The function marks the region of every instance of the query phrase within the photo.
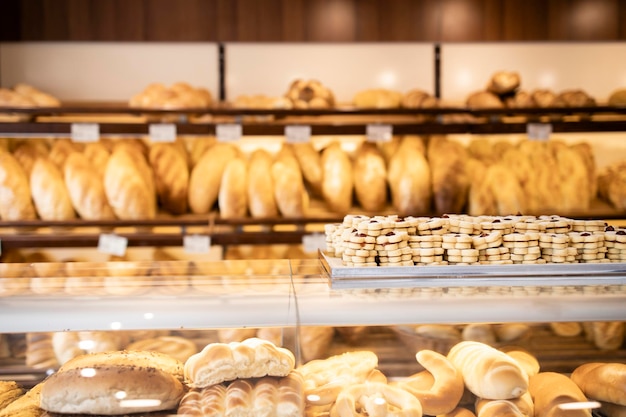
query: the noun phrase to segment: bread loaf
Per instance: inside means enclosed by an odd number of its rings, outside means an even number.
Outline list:
[[[167,211],[173,214],[183,214],[187,212],[188,198],[189,173],[185,156],[179,149],[177,145],[169,143],[157,143],[151,145],[149,152],[149,161],[154,173],[156,192],[161,206]]]
[[[402,140],[398,148],[389,161],[387,177],[390,189],[392,206],[400,215],[415,215],[431,212],[432,189],[431,180],[431,170],[424,153],[424,146],[421,138],[414,136],[406,136]]]
[[[621,321],[613,321],[609,322],[592,322],[591,327],[593,335],[592,339],[595,346],[602,350],[618,350],[623,344],[626,331],[626,324]]]
[[[602,414],[608,417],[626,417],[626,406],[610,403],[605,402],[601,402],[601,406],[600,410]]]
[[[291,145],[295,156],[299,163],[305,182],[310,186],[312,191],[318,194],[320,193],[323,179],[323,174],[321,162],[321,154],[316,150],[311,142],[307,142],[303,143],[295,143]]]
[[[223,173],[229,161],[237,156],[237,151],[235,147],[229,144],[221,143],[217,143],[205,151],[193,169],[189,181],[189,206],[192,212],[196,214],[206,214],[212,209],[217,200]]]
[[[499,108],[503,108],[504,105],[500,98],[495,94],[491,92],[487,91],[478,91],[469,95],[466,100],[466,104],[469,108],[474,109],[482,109]]]
[[[32,139],[25,142],[19,143],[16,145],[13,151],[13,155],[19,163],[29,179],[35,160],[41,157],[48,158],[49,150],[47,144],[42,140],[36,139]]]
[[[28,177],[16,159],[10,154],[4,151],[0,151],[0,218],[5,221],[20,220],[31,220],[36,218],[36,213],[35,208],[31,199],[31,192]]]
[[[14,401],[7,405],[4,409],[0,410],[0,417],[38,417],[42,415],[44,411],[39,408],[41,390],[44,382],[40,382]]]
[[[274,184],[274,195],[277,206],[281,215],[288,217],[303,217],[306,211],[308,202],[308,195],[305,190],[304,183],[300,167],[291,149],[287,147],[283,147],[276,157],[272,165],[271,173]]]
[[[333,142],[324,148],[321,155],[321,161],[323,174],[322,187],[322,195],[330,210],[335,212],[344,214],[348,212],[352,206],[354,182],[353,175],[352,163],[347,153],[343,150],[338,142]]]
[[[116,218],[112,208],[109,204],[106,195],[102,178],[98,173],[85,155],[81,153],[75,152],[67,157],[63,169],[64,179],[73,207],[81,218],[87,220],[102,220]]]
[[[110,152],[104,144],[100,142],[93,143],[86,143],[82,152],[89,162],[93,170],[95,170],[101,179],[103,178],[106,167],[107,162],[110,156]]]
[[[300,329],[300,347],[303,361],[308,362],[308,361],[325,357],[334,335],[334,328],[330,326],[302,326]]]
[[[24,389],[20,386],[14,381],[6,381],[2,380],[4,381],[0,381],[0,411],[7,407],[11,403],[16,400],[24,394]]]
[[[49,160],[44,158],[40,158],[35,161],[32,169],[30,177],[31,194],[39,217],[44,220],[67,220],[75,218],[75,212],[66,186],[61,171]]]
[[[547,89],[536,89],[531,94],[533,100],[538,107],[555,107],[557,104],[557,98],[556,94],[552,91]]]
[[[359,148],[356,153],[354,161],[354,188],[357,201],[365,210],[375,212],[381,211],[387,203],[387,169],[383,154],[375,144],[368,142],[364,142]]]
[[[80,146],[68,139],[55,139],[49,153],[48,157],[62,172],[66,160],[69,155],[75,152],[80,152]]]
[[[508,94],[513,92],[520,86],[521,80],[518,72],[512,71],[498,71],[492,75],[487,86],[488,91],[497,95],[501,95]]]
[[[278,216],[278,210],[274,196],[275,195],[274,182],[271,173],[273,160],[271,155],[266,150],[258,149],[251,154],[248,167],[247,192],[248,206],[251,216],[255,218],[274,217]]]
[[[144,339],[133,342],[126,347],[126,350],[131,351],[145,351],[158,352],[172,357],[184,363],[189,357],[197,352],[197,346],[193,341],[179,336],[160,336],[154,338]]]
[[[467,150],[459,143],[442,136],[432,136],[428,142],[427,157],[430,164],[435,211],[439,213],[462,213],[467,202],[470,180],[470,176],[467,169]]]
[[[116,216],[121,219],[150,219],[156,217],[156,196],[154,192],[154,183],[149,183],[144,166],[146,162],[140,154],[134,154],[123,148],[116,148],[107,162],[104,179],[104,187],[107,198]]]
[[[56,369],[59,365],[52,344],[52,333],[44,332],[40,333],[26,333],[26,365],[38,369]]]
[[[587,397],[591,399],[626,406],[626,364],[620,363],[605,363],[591,362],[579,366],[571,373],[571,378]]]
[[[402,102],[403,96],[401,92],[380,88],[370,89],[357,92],[353,98],[353,104],[359,108],[399,108]]]
[[[448,358],[462,374],[467,388],[478,397],[486,399],[506,399],[517,398],[526,392],[528,388],[528,376],[519,363],[503,352],[480,342],[464,341],[453,346],[449,353]]]
[[[590,417],[591,413],[589,409],[564,409],[560,407],[563,404],[577,402],[584,402],[588,400],[578,386],[568,377],[562,374],[553,372],[541,372],[529,378],[529,389],[534,405],[534,417]]]
[[[289,350],[278,347],[267,341],[256,338],[251,338],[240,342],[235,342],[227,344],[219,343],[212,343],[206,346],[199,352],[191,356],[185,363],[184,370],[185,378],[191,388],[203,388],[226,381],[242,378],[251,378],[267,376],[287,376],[295,367],[295,358]]]
[[[248,177],[248,172],[247,161],[242,157],[236,157],[228,162],[224,170],[221,181],[218,196],[218,204],[220,212],[220,216],[224,218],[242,218],[247,215],[248,203],[247,201],[248,189],[247,181]]]
[[[507,416],[514,417],[534,417],[534,405],[530,393],[527,392],[518,398],[507,400],[493,400],[477,399],[475,406],[476,412],[478,417],[500,417]]]
[[[432,350],[424,349],[416,353],[416,359],[426,370],[413,375],[397,383],[398,386],[414,395],[420,402],[422,406],[424,414],[433,416],[452,412],[458,405],[462,397],[465,388],[463,378],[461,374],[449,360],[443,355]],[[433,382],[425,384],[424,373],[431,373]]]
[[[524,349],[517,346],[511,346],[509,347],[504,347],[500,349],[512,358],[517,361],[520,365],[526,372],[529,377],[536,374],[540,372],[540,365],[536,357],[532,354]]]

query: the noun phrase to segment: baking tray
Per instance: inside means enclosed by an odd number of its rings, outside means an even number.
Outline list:
[[[329,256],[320,251],[319,255],[324,275],[333,289],[415,288],[424,287],[481,287],[504,286],[518,287],[531,286],[571,286],[626,285],[626,263],[523,264],[503,265],[485,265],[481,264],[471,265],[407,266],[348,267],[343,265],[341,259]]]

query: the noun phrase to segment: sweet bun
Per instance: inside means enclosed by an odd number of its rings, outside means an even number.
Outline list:
[[[295,358],[291,351],[277,346],[267,341],[257,338],[251,338],[243,341],[226,344],[220,343],[212,343],[208,345],[200,352],[190,357],[185,363],[184,369],[185,379],[191,388],[202,388],[223,382],[241,378],[250,378],[268,376],[287,376],[295,367]]]
[[[176,409],[185,391],[184,387],[180,379],[181,362],[167,355],[148,352],[115,351],[104,353],[79,356],[69,361],[47,379],[41,391],[40,406],[45,411],[68,414],[100,414],[109,415],[147,412]],[[122,390],[125,394],[124,399],[127,403],[116,396]],[[152,401],[132,402],[139,399]]]

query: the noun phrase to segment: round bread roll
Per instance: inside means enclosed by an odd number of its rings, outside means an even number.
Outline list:
[[[155,338],[139,340],[130,344],[126,347],[126,350],[131,351],[151,351],[166,354],[184,363],[187,359],[198,351],[196,344],[192,341],[183,337],[173,336],[161,336]]]
[[[512,71],[497,71],[491,78],[487,86],[487,90],[492,93],[499,95],[502,95],[514,92],[520,85],[521,81],[519,73]]]
[[[47,379],[41,391],[40,407],[47,411],[68,414],[98,414],[109,415],[148,412],[176,409],[185,391],[180,378],[181,363],[172,357],[154,352],[126,351],[118,351],[80,356],[69,361]],[[124,392],[124,397],[120,400],[118,392]],[[148,399],[151,401],[135,401]]]
[[[556,95],[553,91],[545,89],[537,89],[532,92],[531,96],[535,104],[539,107],[552,107],[556,106],[557,99]]]
[[[495,94],[491,92],[487,91],[480,91],[471,94],[467,99],[466,103],[469,108],[476,109],[502,108],[504,105],[500,98]]]
[[[620,88],[612,92],[608,99],[608,104],[614,106],[622,106],[626,105],[626,88]]]

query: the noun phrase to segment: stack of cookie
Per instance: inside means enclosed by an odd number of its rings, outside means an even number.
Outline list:
[[[569,235],[562,233],[539,233],[539,245],[541,249],[542,259],[549,263],[571,263],[576,261],[576,249],[569,246]]]
[[[413,235],[409,237],[409,246],[412,251],[412,261],[417,265],[444,265],[448,262],[443,260],[444,250],[442,246],[443,240],[442,235]]]
[[[621,229],[617,230],[613,226],[608,226],[606,231],[604,235],[605,239],[605,246],[607,250],[606,257],[609,260],[613,262],[626,262],[626,230]]]
[[[542,259],[541,249],[539,245],[539,233],[531,232],[522,233],[518,232],[508,233],[502,236],[503,242],[502,246],[508,249],[510,253],[510,260],[516,264],[529,264],[546,263],[546,261]]]
[[[576,249],[576,253],[574,256],[576,261],[582,263],[590,263],[607,261],[606,260],[607,249],[605,245],[605,237],[604,232],[600,233],[586,232],[572,232],[568,233],[570,241],[569,248]]]

